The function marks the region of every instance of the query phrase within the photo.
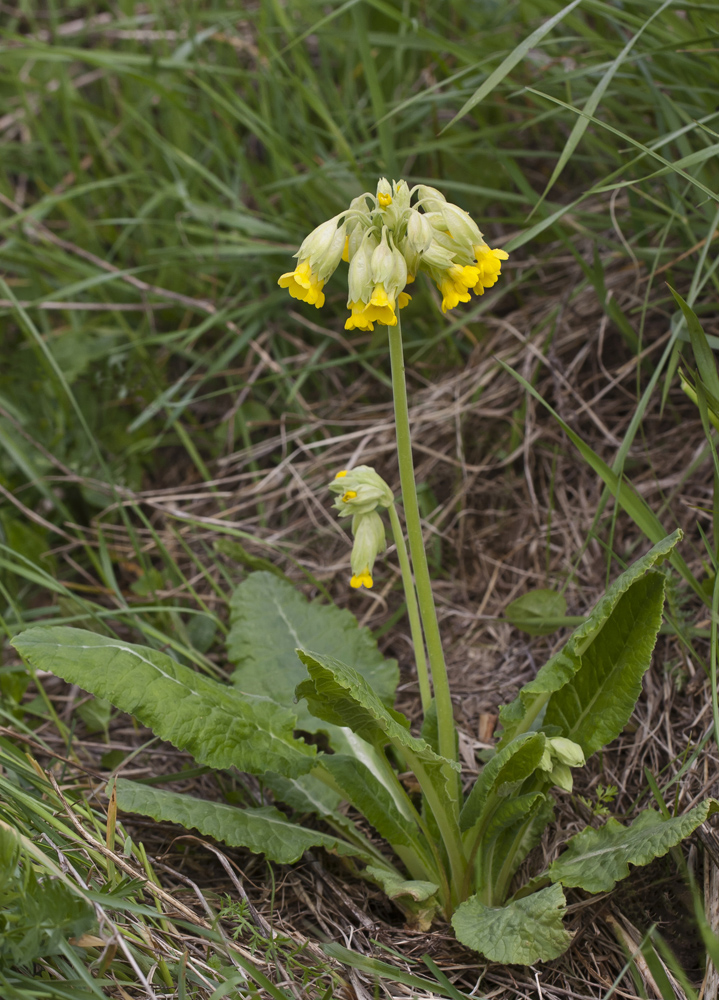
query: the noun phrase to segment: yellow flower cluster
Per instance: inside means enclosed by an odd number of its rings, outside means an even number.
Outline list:
[[[404,181],[390,183],[382,177],[374,195],[366,193],[353,200],[348,209],[319,226],[304,241],[296,255],[298,263],[294,271],[283,274],[278,283],[294,297],[318,308],[325,303],[324,285],[342,260],[349,263],[347,306],[350,312],[344,329],[373,330],[375,322],[391,326],[397,325],[397,310],[405,307],[412,297],[404,290],[420,271],[425,271],[434,281],[442,296],[442,311],[470,301],[470,292],[481,295],[496,283],[508,254],[485,243],[482,234],[468,213],[446,200],[436,189],[423,185],[410,189]]]
[[[329,488],[336,497],[333,507],[339,512],[340,517],[352,516],[352,530],[354,542],[350,560],[352,571],[350,586],[356,589],[363,586],[369,589],[373,587],[373,568],[376,558],[385,548],[385,529],[377,508],[385,509],[394,503],[394,496],[386,483],[370,466],[359,466],[352,470],[343,470],[337,473]]]

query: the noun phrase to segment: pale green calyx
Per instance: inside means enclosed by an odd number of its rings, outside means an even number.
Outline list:
[[[353,588],[364,586],[370,589],[373,585],[372,571],[377,555],[384,551],[386,547],[385,528],[381,516],[374,510],[367,513],[354,514],[352,524],[354,540],[351,556],[352,577],[350,583]]]
[[[546,743],[539,768],[547,773],[548,777],[553,784],[565,791],[571,792],[573,787],[573,780],[570,768],[583,766],[585,762],[585,756],[581,747],[576,743],[564,737],[548,737]]]
[[[316,228],[305,238],[299,250],[295,255],[299,260],[308,262],[312,271],[324,282],[336,269],[342,257],[347,235],[345,223],[338,225],[341,216],[337,215]]]
[[[555,758],[562,763],[570,767],[581,767],[586,763],[584,753],[581,747],[576,743],[564,737],[550,737],[547,741],[550,751]]]
[[[337,496],[333,506],[342,517],[371,513],[378,507],[388,508],[394,501],[394,495],[384,480],[370,466],[358,466],[354,469],[340,471],[329,485],[329,490]]]

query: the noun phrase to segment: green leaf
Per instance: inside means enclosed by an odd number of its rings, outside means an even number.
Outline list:
[[[301,827],[273,806],[253,808],[239,808],[222,803],[207,801],[122,779],[116,781],[118,809],[149,816],[158,821],[171,822],[189,829],[193,828],[208,836],[232,846],[243,846],[254,852],[263,854],[271,861],[284,864],[295,863],[308,848],[320,847],[342,856],[350,855],[359,856],[366,860],[374,860],[358,848],[337,837]]]
[[[401,813],[391,793],[365,765],[352,756],[341,754],[333,754],[322,757],[322,763],[327,769],[346,798],[392,846],[408,846],[416,842],[418,830],[413,820]]]
[[[439,889],[438,885],[429,881],[413,880],[405,880],[395,872],[374,866],[368,866],[365,873],[370,876],[380,885],[387,896],[391,899],[396,899],[406,895],[416,902],[424,902],[431,898]]]
[[[459,941],[482,954],[490,960],[506,964],[531,965],[538,961],[549,961],[560,956],[570,944],[572,936],[563,926],[563,917],[566,911],[566,900],[559,885],[553,885],[538,892],[511,902],[502,907],[488,907],[474,895],[458,907],[452,919],[452,924]]]
[[[484,767],[469,795],[460,816],[460,827],[463,832],[470,829],[480,818],[488,797],[493,792],[497,792],[507,794],[516,788],[537,769],[544,751],[546,741],[544,733],[527,733],[519,736],[499,751]]]
[[[523,595],[510,603],[505,610],[506,617],[513,625],[530,635],[545,635],[553,633],[564,624],[563,620],[566,615],[567,605],[566,600],[563,595],[550,589],[535,589]]]
[[[503,749],[516,734],[526,731],[522,726],[530,728],[539,711],[547,702],[550,696],[564,687],[580,669],[583,656],[611,620],[620,601],[629,592],[653,569],[664,559],[669,556],[683,534],[678,530],[653,546],[651,550],[625,570],[607,590],[586,620],[574,631],[565,644],[539,671],[535,679],[523,687],[516,701],[500,709],[500,718],[504,731],[499,746]]]
[[[481,870],[477,875],[477,888],[490,888],[499,900],[505,898],[512,878],[530,852],[540,843],[545,828],[554,818],[554,800],[550,795],[529,793],[499,805],[497,818],[491,817],[488,833],[488,849],[481,854]],[[510,825],[514,817],[517,821]],[[489,842],[490,834],[494,840]]]
[[[568,887],[580,887],[591,893],[609,891],[617,881],[629,876],[629,865],[642,866],[649,864],[654,858],[662,856],[692,833],[711,815],[719,811],[719,801],[708,799],[683,815],[666,819],[653,810],[646,810],[627,828],[612,817],[599,830],[589,827],[570,839],[566,850],[549,868],[550,878]]]
[[[359,627],[355,618],[349,611],[309,601],[290,583],[264,571],[252,574],[236,588],[231,600],[231,626],[228,638],[228,656],[237,666],[232,678],[235,685],[242,692],[267,698],[297,713],[297,728],[312,733],[322,728],[304,705],[295,705],[295,688],[307,675],[296,654],[296,648],[310,648],[324,655],[335,657],[350,665],[362,675],[384,704],[391,707],[399,677],[397,661],[384,659],[368,629]],[[335,740],[336,748],[345,751],[346,747]]]
[[[587,758],[619,735],[628,721],[641,691],[643,675],[649,666],[663,612],[665,577],[659,573],[651,573],[637,581],[620,599],[599,635],[582,655],[580,667],[572,680],[550,697],[543,726],[560,726],[563,735],[580,745]]]
[[[410,735],[408,720],[400,713],[386,707],[364,677],[351,667],[333,657],[300,649],[297,654],[311,676],[296,687],[297,698],[306,698],[312,712],[319,718],[339,726],[346,726],[375,747],[381,747],[390,741],[401,750],[406,749],[428,763],[444,764],[449,763],[433,751],[427,742]]]
[[[236,767],[240,770],[259,774],[271,769],[292,777],[307,772],[316,764],[316,749],[293,737],[294,714],[267,701],[250,702],[232,688],[199,674],[180,664],[164,653],[79,629],[64,627],[38,627],[24,631],[12,641],[15,648],[37,668],[50,671],[108,701],[122,711],[133,715],[162,739],[190,752],[199,763],[218,768]]]

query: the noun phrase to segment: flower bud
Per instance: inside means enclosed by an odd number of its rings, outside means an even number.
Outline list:
[[[433,230],[431,224],[423,214],[416,210],[413,210],[410,215],[407,226],[407,242],[414,253],[421,256],[429,247],[432,241],[433,235]]]
[[[394,497],[387,483],[369,466],[359,466],[351,470],[342,470],[329,485],[330,491],[338,496],[332,507],[339,512],[340,517],[369,513],[379,506],[387,509],[394,501]]]
[[[576,743],[564,737],[552,737],[547,739],[547,744],[553,757],[563,764],[572,767],[581,767],[586,763],[584,753],[581,747]]]
[[[573,788],[573,778],[570,769],[566,764],[560,762],[555,764],[552,770],[550,778],[554,785],[567,792],[571,792]]]
[[[397,182],[393,182],[393,203],[398,217],[405,211],[410,208],[411,192],[406,182],[402,179]]]
[[[477,225],[467,212],[452,203],[447,203],[442,212],[447,229],[454,240],[473,250],[474,246],[482,242],[482,235]]]
[[[348,282],[349,300],[355,302],[370,300],[373,288],[372,273],[372,261],[374,251],[377,245],[375,237],[368,231],[355,251],[352,245],[352,238],[355,234],[351,234],[349,251],[350,259]]]
[[[376,197],[380,209],[385,209],[391,205],[393,200],[392,191],[392,187],[386,178],[380,178],[377,185]]]
[[[447,201],[442,193],[435,188],[425,185],[418,185],[416,189],[418,197],[418,202],[426,212],[441,212]]]
[[[386,286],[388,283],[393,271],[393,253],[388,244],[387,237],[387,228],[383,226],[381,243],[377,246],[372,255],[371,262],[371,269],[372,281],[376,284],[382,284]]]
[[[386,549],[385,529],[381,518],[375,510],[367,513],[354,515],[352,525],[354,540],[351,556],[352,577],[350,583],[353,588],[364,586],[370,589],[373,585],[372,572],[376,556]]]
[[[394,299],[407,283],[408,273],[407,263],[402,253],[395,247],[392,248],[392,270],[387,285],[387,291]]]

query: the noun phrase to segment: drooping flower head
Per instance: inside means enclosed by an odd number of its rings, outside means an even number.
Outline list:
[[[305,239],[296,255],[298,262],[294,271],[283,274],[278,283],[294,297],[320,308],[325,302],[324,285],[342,260],[349,263],[347,304],[350,314],[344,329],[373,330],[375,321],[391,327],[397,325],[397,310],[405,307],[411,298],[404,290],[422,270],[430,276],[442,294],[442,311],[454,308],[461,302],[470,302],[471,292],[480,295],[497,282],[506,251],[488,247],[474,220],[461,208],[447,201],[439,191],[426,185],[409,188],[405,181],[391,182],[381,177],[374,195],[367,192],[354,199],[348,209],[319,226]]]
[[[387,509],[394,501],[394,497],[388,485],[370,466],[359,466],[351,470],[341,470],[329,485],[329,490],[337,496],[333,505],[341,517],[352,516],[352,530],[354,541],[351,556],[352,574],[350,584],[353,588],[365,587],[369,589],[373,586],[372,574],[376,556],[386,548],[385,529],[377,508]]]

